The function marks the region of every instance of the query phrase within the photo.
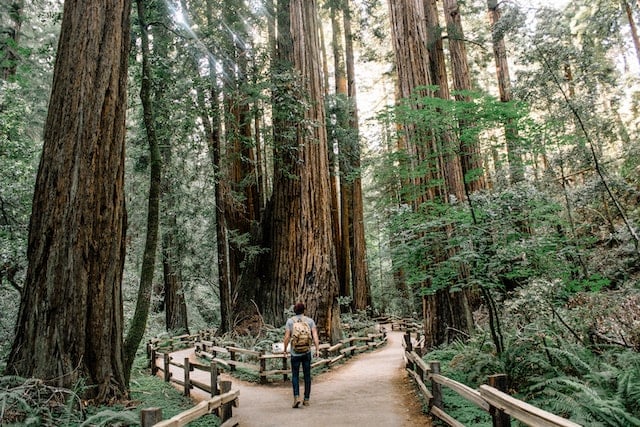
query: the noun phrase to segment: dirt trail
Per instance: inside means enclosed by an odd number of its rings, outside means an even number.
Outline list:
[[[357,355],[341,365],[313,377],[310,406],[291,409],[292,397],[291,381],[261,385],[245,382],[225,375],[223,379],[232,380],[232,389],[240,389],[239,406],[233,409],[234,417],[241,427],[299,426],[304,425],[311,427],[339,426],[396,427],[431,427],[431,420],[421,412],[421,406],[413,386],[404,369],[403,362],[402,332],[387,332],[388,343],[383,347],[373,351]],[[200,393],[194,390],[191,395],[197,400],[210,398],[204,392]],[[177,361],[187,353],[182,352],[172,354]]]

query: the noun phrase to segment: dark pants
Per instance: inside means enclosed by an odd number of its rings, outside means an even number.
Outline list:
[[[304,399],[308,400],[310,396],[311,386],[311,352],[307,352],[306,354],[295,356],[297,355],[291,355],[292,381],[293,391],[294,397],[298,397],[300,395],[299,390],[299,373],[300,367],[302,364],[304,379]]]

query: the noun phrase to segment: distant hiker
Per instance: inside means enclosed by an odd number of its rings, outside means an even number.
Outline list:
[[[291,341],[291,363],[293,395],[294,398],[292,408],[298,408],[301,402],[299,396],[299,373],[300,367],[302,364],[304,379],[304,401],[302,402],[304,406],[309,405],[309,401],[311,388],[311,340],[315,345],[315,356],[319,357],[319,341],[317,329],[314,320],[304,315],[305,307],[304,303],[299,302],[294,305],[294,311],[295,315],[287,320],[285,328],[284,343],[284,351],[286,354],[288,345]]]

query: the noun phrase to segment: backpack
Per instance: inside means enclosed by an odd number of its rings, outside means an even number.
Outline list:
[[[311,344],[311,331],[309,325],[304,316],[294,320],[292,334],[292,343],[291,341],[292,348],[295,353],[306,353],[310,350]]]

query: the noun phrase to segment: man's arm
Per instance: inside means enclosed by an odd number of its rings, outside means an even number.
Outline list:
[[[285,333],[283,341],[284,347],[283,353],[284,352],[285,354],[287,352],[287,348],[290,340],[291,335],[291,331],[287,328],[285,328]]]
[[[316,350],[315,352],[315,356],[318,357],[319,357],[319,347],[320,343],[319,342],[319,338],[317,330],[317,327],[314,326],[312,329],[312,334]]]

